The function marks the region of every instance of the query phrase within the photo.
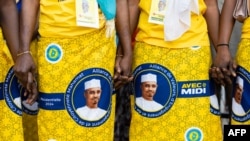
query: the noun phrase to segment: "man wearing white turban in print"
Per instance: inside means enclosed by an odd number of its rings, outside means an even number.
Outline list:
[[[235,90],[234,95],[232,102],[232,109],[233,113],[239,116],[245,115],[246,114],[245,111],[242,106],[241,103],[243,91],[244,82],[243,79],[238,76],[236,80]]]
[[[101,89],[101,85],[100,80],[96,79],[91,79],[93,80],[86,81],[84,84],[85,88],[84,92],[84,96],[86,101],[86,105],[82,107],[78,108],[77,107],[76,113],[83,119],[90,121],[94,121],[99,119],[103,117],[106,113],[106,111],[98,107],[98,103],[100,99],[102,90]]]
[[[155,111],[160,110],[163,106],[160,104],[156,102],[155,102],[153,98],[156,92],[158,86],[157,83],[157,79],[156,75],[149,73],[148,74],[142,75],[141,78],[141,89],[142,97],[140,97],[136,98],[136,105],[146,111],[152,112]]]

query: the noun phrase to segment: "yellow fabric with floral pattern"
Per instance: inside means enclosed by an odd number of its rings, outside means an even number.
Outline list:
[[[97,141],[108,140],[113,140],[115,108],[115,94],[103,93],[106,91],[112,92],[111,76],[113,76],[114,70],[114,62],[116,49],[115,44],[115,39],[114,35],[110,38],[106,38],[105,33],[105,28],[80,36],[69,38],[45,38],[41,37],[38,42],[38,84],[41,98],[39,100],[40,108],[38,118],[39,140],[44,141],[52,140],[61,141],[74,141],[93,140]],[[77,96],[79,88],[82,91],[82,88],[86,86],[81,85],[84,80],[94,77],[101,78],[102,82],[102,96],[100,102],[104,100],[106,104],[110,111],[110,115],[106,114],[105,118],[96,122],[88,121],[83,119],[76,113],[77,103],[81,103],[83,100],[83,95],[81,94]],[[104,82],[108,81],[108,84],[104,88],[103,84]],[[88,70],[92,70],[89,73]]]
[[[38,141],[38,133],[37,116],[37,111],[32,111],[32,113],[26,113],[24,110],[22,116],[24,137],[25,141]],[[30,48],[32,53],[33,58],[36,64],[37,64],[37,39],[34,39],[31,44]]]
[[[232,108],[233,106],[231,122],[234,125],[249,125],[250,123],[249,114],[250,110],[249,103],[249,92],[250,88],[249,86],[250,78],[249,80],[250,67],[249,63],[250,59],[249,57],[250,49],[250,42],[249,38],[245,39],[243,38],[240,42],[237,49],[236,55],[236,59],[237,63],[240,67],[240,69],[237,69],[237,77],[239,76],[243,79],[244,79],[242,84],[243,86],[243,90],[241,96],[240,105],[244,107],[244,113],[238,114],[236,114],[240,112],[234,111],[235,108],[236,110],[238,109],[233,107],[235,106],[236,107],[233,102]],[[233,99],[235,93],[233,91]],[[247,26],[246,24],[245,26]]]
[[[171,98],[159,112],[154,115],[162,114],[153,118],[154,113],[144,112],[147,117],[140,114],[143,111],[135,109],[135,96],[131,96],[132,110],[132,117],[130,129],[130,141],[152,140],[157,141],[182,141],[186,140],[190,141],[194,140],[215,141],[222,141],[222,132],[220,120],[220,116],[210,113],[210,100],[209,96],[191,97],[191,95],[186,97],[181,97],[181,92],[182,88],[178,87],[177,98],[172,100]],[[171,73],[175,78],[177,83],[185,82],[188,84],[189,80],[192,84],[198,84],[204,80],[209,80],[208,72],[211,63],[210,50],[208,46],[184,48],[182,49],[170,49],[147,45],[145,43],[137,42],[134,49],[134,63],[133,67],[134,71],[138,66],[151,63],[158,66],[166,67],[170,72],[165,75],[169,77]],[[159,86],[165,82],[158,80],[158,88],[163,87],[159,94],[165,99],[164,95],[168,95],[171,91],[166,90],[167,85]],[[158,72],[164,68],[158,67],[154,67],[157,69],[152,68],[148,69],[142,69],[142,71],[140,72],[156,70],[153,72]],[[165,113],[161,114],[170,104],[174,104]],[[172,85],[171,89],[176,89],[176,86]],[[163,74],[165,70],[158,74]],[[197,88],[193,85],[193,89]],[[203,84],[205,87],[206,83]],[[207,87],[206,91],[208,91]]]
[[[0,89],[0,98],[1,96],[0,103],[0,107],[1,111],[0,118],[0,128],[1,126],[0,135],[1,141],[12,141],[10,140],[17,141],[24,141],[23,135],[22,120],[22,116],[13,111],[13,110],[20,111],[21,109],[16,106],[13,101],[15,99],[10,97],[8,100],[4,99],[4,88],[3,84],[10,69],[13,65],[13,61],[12,60],[11,55],[7,47],[2,35],[2,33],[0,30],[0,67],[0,85],[3,85]],[[12,110],[10,106],[14,108]],[[9,103],[9,105],[6,104]]]

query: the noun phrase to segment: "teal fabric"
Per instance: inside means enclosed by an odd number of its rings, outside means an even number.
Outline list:
[[[115,18],[116,14],[116,0],[97,0],[98,4],[99,4],[100,8],[104,14],[107,20],[110,20]]]

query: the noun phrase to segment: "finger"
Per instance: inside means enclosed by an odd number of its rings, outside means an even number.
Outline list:
[[[217,83],[219,83],[217,76],[216,67],[213,67],[209,69],[209,73],[211,78]]]
[[[134,77],[132,76],[128,78],[129,83],[130,82],[133,81]]]
[[[122,81],[118,81],[114,83],[114,88],[117,90],[122,87],[123,83]]]
[[[114,82],[115,81],[119,78],[120,74],[121,73],[115,72],[114,75],[113,80],[114,78]]]
[[[223,74],[221,69],[220,68],[216,68],[216,72],[218,79],[224,79],[224,74]]]
[[[209,73],[211,77],[215,78],[217,75],[215,68],[214,67],[209,69]]]
[[[25,87],[27,85],[27,81],[22,81],[22,79],[18,78],[18,83],[23,87]]]
[[[134,77],[131,75],[130,76],[124,75],[119,75],[119,76],[116,80],[115,78],[114,85],[115,89],[118,89],[118,86],[120,88],[122,86],[126,84],[127,84],[127,83],[132,81]]]
[[[20,73],[15,72],[15,76],[17,77],[19,83],[24,87],[27,85],[27,78],[28,76],[24,73],[18,74]]]
[[[27,99],[27,103],[31,105],[37,100],[38,96],[38,91],[36,82],[34,81],[32,85],[31,93],[29,93],[29,95]]]
[[[235,61],[233,60],[230,65],[230,68],[229,68],[231,72],[233,77],[236,77],[236,73],[237,65]]]
[[[128,82],[129,78],[128,76],[121,75],[119,78],[119,80],[123,82],[124,83]]]
[[[123,82],[123,86],[124,85],[132,81],[134,77],[132,76],[128,77],[130,76],[121,76],[121,81]]]
[[[237,64],[235,60],[232,61],[233,66],[232,64],[234,70],[238,69],[237,68]]]
[[[132,81],[134,77],[131,75],[127,75],[129,76],[121,76],[121,78],[120,76],[121,80],[128,82]]]
[[[115,78],[116,80],[119,76],[121,72],[121,69],[119,63],[116,63],[115,68],[114,80]]]
[[[232,84],[232,80],[230,76],[225,76],[225,83],[230,84]]]
[[[222,85],[225,85],[224,78],[224,74],[223,74],[221,69],[217,67],[218,68],[215,68],[216,73],[215,71],[217,82]]]
[[[28,94],[28,92],[25,88],[24,92],[24,96],[25,98]]]
[[[224,79],[226,77],[231,77],[231,75],[232,75],[230,70],[224,68],[220,69],[222,70],[222,74],[224,75]]]
[[[232,83],[231,76],[233,75],[230,70],[226,69],[227,68],[222,68],[222,73],[223,71],[225,83],[230,84]]]
[[[26,87],[27,90],[30,94],[33,83],[34,77],[33,79],[33,74],[30,72],[28,72],[28,81]]]

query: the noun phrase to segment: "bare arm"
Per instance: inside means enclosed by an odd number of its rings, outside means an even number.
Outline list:
[[[132,72],[132,35],[137,26],[138,17],[139,11],[138,6],[139,0],[117,0],[117,15],[116,26],[119,38],[118,48],[117,49],[117,53],[118,55],[116,59],[115,76],[114,75],[115,83],[115,88],[117,89],[121,87],[123,85],[132,80],[133,80]],[[122,55],[124,56],[119,56]]]
[[[30,50],[30,44],[32,40],[32,38],[37,29],[36,29],[37,27],[39,7],[39,4],[40,0],[22,0],[22,6],[20,16],[20,45],[19,52],[23,52],[29,50]]]
[[[220,16],[217,0],[205,0],[206,6],[207,4],[207,9],[205,14],[204,15],[205,18],[207,23],[208,29],[208,33],[212,43],[214,47],[216,47],[219,33],[218,34],[219,30],[219,16]]]
[[[4,36],[7,43],[7,45],[11,53],[12,57],[12,58],[15,62],[19,44],[18,31],[19,33],[18,22],[18,12],[16,6],[16,4],[14,0],[0,0],[0,22],[3,33]]]
[[[130,25],[130,29],[132,34],[136,31],[139,18],[140,11],[139,8],[139,4],[140,0],[128,0],[129,8],[129,13]]]
[[[131,35],[129,21],[129,16],[128,5],[127,0],[117,0],[117,9],[116,24],[116,28],[119,38],[119,42],[121,43],[122,47],[122,49],[124,57],[129,56],[127,57],[131,57],[132,53],[131,49],[132,50],[130,42],[131,42]]]
[[[127,0],[116,0],[117,4],[116,24],[117,36],[118,34],[119,39],[117,51],[116,61],[115,70],[115,77],[114,75],[115,83],[115,88],[117,89],[124,84],[128,82],[132,79],[130,75],[131,75],[132,59],[132,54],[131,39],[131,35],[129,21],[129,15],[128,4]]]
[[[235,21],[233,17],[233,12],[236,2],[236,0],[225,0],[223,4],[223,5],[220,18],[219,35],[218,40],[218,44],[216,48],[216,55],[214,59],[213,64],[215,70],[212,76],[216,81],[217,82],[223,85],[227,84],[226,83],[230,84],[232,83],[231,79],[232,75],[234,78],[236,75],[235,71],[236,67],[236,63],[234,62],[229,49],[229,43]]]
[[[139,6],[138,8],[139,2],[141,0],[127,0],[123,1],[124,4],[128,4],[124,6],[124,10],[125,8],[127,13],[128,11],[128,15],[126,14],[129,18],[127,19],[128,21],[124,21],[124,22],[128,22],[129,21],[129,22],[130,35],[132,36],[135,31],[136,30],[139,16]],[[123,54],[123,52],[121,46],[118,46],[118,54]]]
[[[22,6],[20,16],[20,30],[19,34],[20,42],[18,53],[22,55],[17,56],[16,62],[14,68],[15,73],[22,85],[26,88],[26,92],[25,95],[29,94],[28,95],[28,100],[27,102],[31,104],[34,102],[37,97],[37,88],[35,82],[36,65],[33,58],[31,53],[23,53],[25,52],[29,52],[30,50],[30,45],[32,41],[32,38],[36,29],[37,25],[38,14],[39,8],[39,0],[22,0]]]
[[[223,6],[222,8],[220,20],[220,24],[219,37],[218,44],[220,44],[224,43],[229,44],[230,39],[235,22],[235,19],[233,17],[233,12],[236,2],[236,0],[224,0]]]

